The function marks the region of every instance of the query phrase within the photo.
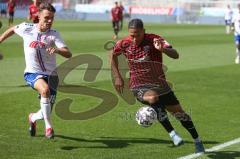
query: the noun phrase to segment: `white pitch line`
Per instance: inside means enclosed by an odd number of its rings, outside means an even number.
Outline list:
[[[229,141],[219,145],[213,147],[205,150],[207,151],[205,152],[213,152],[224,148],[235,144],[240,143],[240,138],[236,138],[236,139]],[[198,157],[204,154],[205,153],[194,153],[196,154],[192,154],[178,158],[179,159],[193,159]]]

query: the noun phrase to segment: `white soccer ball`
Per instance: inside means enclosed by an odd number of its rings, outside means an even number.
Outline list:
[[[143,106],[145,107],[141,107],[136,113],[136,120],[138,124],[144,127],[148,127],[152,125],[153,123],[157,118],[157,113],[152,107],[148,106]]]

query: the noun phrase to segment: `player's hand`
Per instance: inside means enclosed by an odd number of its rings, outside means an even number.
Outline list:
[[[121,77],[117,77],[116,79],[115,77],[115,84],[114,82],[115,88],[116,89],[118,93],[122,94],[123,93],[124,83],[123,79]]]
[[[153,41],[154,47],[158,50],[162,52],[163,46],[163,44],[162,39],[156,38],[154,38]]]
[[[51,55],[59,52],[59,50],[58,49],[53,47],[50,47],[45,50]]]

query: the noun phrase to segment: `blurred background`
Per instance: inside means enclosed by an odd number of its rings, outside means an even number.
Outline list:
[[[145,22],[168,23],[179,23],[202,24],[224,24],[223,16],[228,4],[235,10],[236,10],[238,2],[237,0],[176,0],[120,0],[124,7],[124,15],[125,19],[134,18],[142,18]],[[50,0],[51,3],[56,7],[57,11],[56,17],[63,19],[99,21],[107,21],[110,19],[109,12],[113,5],[116,0]],[[27,17],[27,11],[28,5],[33,2],[30,0],[16,0],[16,5],[17,3],[15,18],[23,18]],[[6,9],[6,4],[7,0],[0,0],[0,9],[3,14]]]

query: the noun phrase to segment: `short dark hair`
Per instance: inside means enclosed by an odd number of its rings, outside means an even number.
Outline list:
[[[47,10],[54,13],[56,12],[56,10],[52,5],[52,4],[45,2],[44,2],[40,4],[39,11],[42,12],[43,10]]]
[[[143,21],[140,19],[133,19],[129,22],[128,27],[128,29],[143,29],[144,28]]]

